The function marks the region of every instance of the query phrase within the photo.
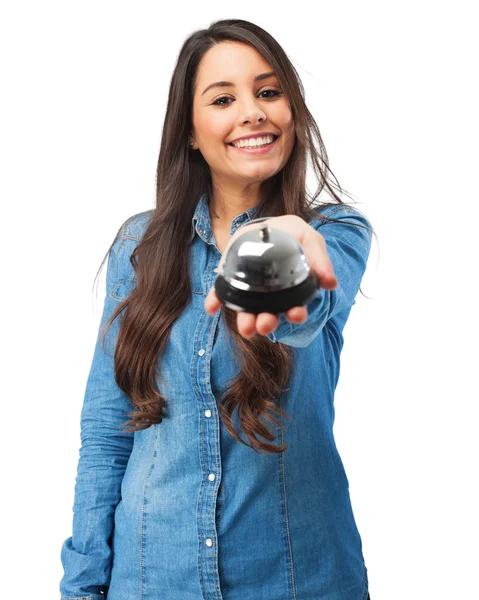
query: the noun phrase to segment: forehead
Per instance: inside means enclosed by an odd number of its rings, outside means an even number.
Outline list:
[[[247,44],[236,42],[221,42],[208,50],[203,57],[199,65],[196,78],[197,83],[196,92],[201,94],[206,86],[216,81],[224,80],[234,82],[244,80],[252,79],[260,73],[272,70],[271,66],[257,50]]]

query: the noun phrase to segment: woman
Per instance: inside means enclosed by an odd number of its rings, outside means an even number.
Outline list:
[[[108,252],[105,304],[81,413],[81,446],[75,490],[73,533],[63,544],[61,554],[64,571],[59,590],[63,599],[114,600],[278,600],[312,598],[327,600],[365,600],[369,597],[367,571],[349,497],[348,481],[333,438],[334,392],[338,379],[343,330],[365,270],[371,243],[371,226],[363,214],[342,202],[329,179],[326,153],[317,127],[305,104],[300,79],[280,45],[262,28],[244,20],[222,20],[190,36],[181,49],[171,83],[157,171],[157,201],[155,209],[132,216],[121,227]],[[309,304],[280,315],[237,313],[220,304],[213,285],[225,254],[237,236],[265,224],[288,232],[299,240],[318,279],[317,295]],[[305,179],[308,153],[321,185],[336,201],[312,206],[307,200]]]

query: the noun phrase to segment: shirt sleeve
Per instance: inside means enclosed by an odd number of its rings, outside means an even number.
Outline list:
[[[306,305],[308,310],[308,318],[304,323],[296,324],[289,322],[283,313],[280,314],[280,321],[275,331],[266,335],[273,342],[279,342],[296,347],[307,347],[321,331],[328,321],[340,312],[350,310],[355,300],[364,273],[366,268],[371,246],[372,230],[370,223],[361,213],[349,207],[342,207],[338,209],[335,204],[334,209],[323,213],[341,222],[326,221],[322,218],[310,224],[323,236],[338,284],[334,290],[318,289],[315,298]]]
[[[114,525],[114,513],[121,496],[121,483],[133,445],[133,433],[120,432],[120,424],[126,421],[133,407],[128,397],[119,389],[114,378],[114,364],[113,355],[119,328],[119,317],[115,319],[106,337],[104,352],[101,336],[103,326],[119,302],[110,293],[118,281],[118,265],[124,241],[122,227],[109,253],[106,280],[106,297],[81,411],[81,444],[74,495],[72,536],[65,540],[61,549],[61,559],[64,571],[60,584],[61,599],[73,600],[87,598],[91,600],[103,600],[109,587],[112,558],[110,543]]]

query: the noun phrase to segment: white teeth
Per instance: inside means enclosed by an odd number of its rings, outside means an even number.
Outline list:
[[[241,148],[242,147],[254,147],[270,143],[274,140],[274,136],[268,135],[263,137],[246,139],[247,140],[241,140],[237,142],[233,142],[233,146]]]

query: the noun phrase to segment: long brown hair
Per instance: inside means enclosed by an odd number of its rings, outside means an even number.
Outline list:
[[[253,218],[294,214],[306,219],[319,217],[312,205],[324,188],[337,203],[346,206],[335,191],[343,192],[328,165],[328,157],[317,125],[305,104],[304,91],[300,78],[284,51],[272,36],[259,26],[245,20],[230,19],[214,22],[208,28],[194,32],[183,44],[171,80],[157,168],[156,205],[150,225],[129,259],[136,273],[136,287],[120,303],[106,323],[107,330],[122,312],[114,359],[115,380],[120,389],[131,399],[134,410],[128,415],[131,419],[122,425],[129,432],[144,429],[155,423],[161,423],[168,400],[159,391],[156,381],[157,369],[162,369],[159,361],[168,341],[172,325],[190,302],[192,291],[188,274],[189,244],[192,218],[199,199],[204,192],[211,198],[212,186],[210,169],[200,152],[191,150],[188,142],[192,127],[192,108],[196,73],[202,57],[213,45],[226,41],[236,41],[251,45],[270,63],[277,75],[281,88],[290,102],[296,137],[290,158],[282,170],[260,185],[260,198]],[[232,436],[257,452],[281,453],[289,447],[262,442],[257,435],[270,442],[276,438],[260,419],[284,427],[273,415],[290,417],[277,404],[292,372],[292,353],[290,345],[271,342],[266,336],[256,335],[248,340],[239,334],[236,325],[237,312],[221,305],[221,315],[233,338],[241,370],[238,376],[224,392],[218,408],[220,417]],[[312,198],[308,198],[306,188],[307,159],[309,155],[319,186]],[[235,407],[242,428],[251,445],[243,441],[233,427],[232,418]],[[114,243],[115,238],[97,273],[97,277]],[[168,268],[172,263],[179,266],[174,271]]]

